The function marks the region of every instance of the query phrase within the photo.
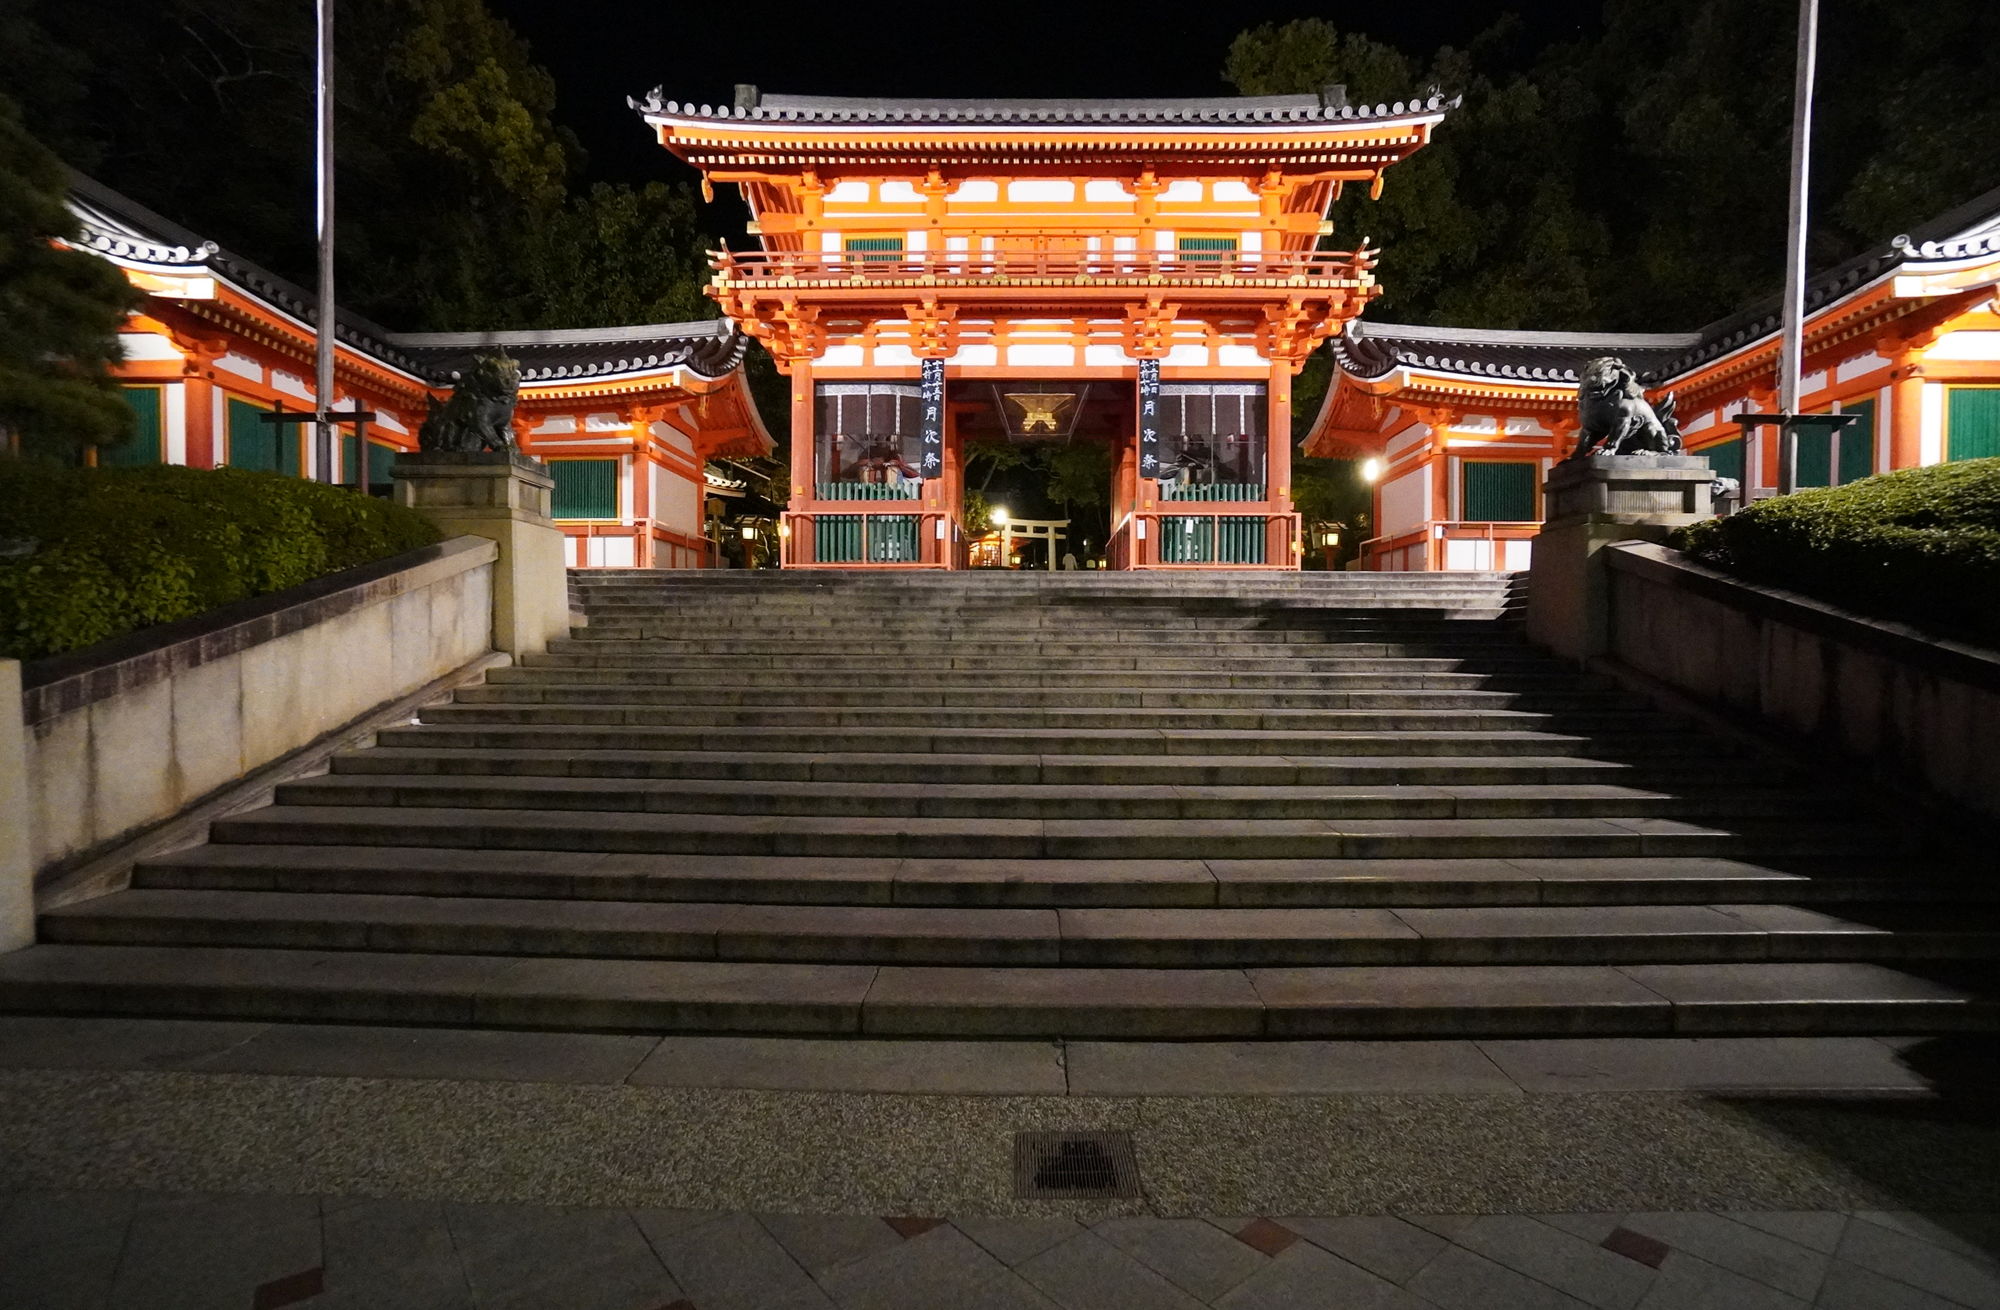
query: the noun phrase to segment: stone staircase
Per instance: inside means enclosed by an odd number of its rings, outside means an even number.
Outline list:
[[[0,1010],[611,1030],[1168,1038],[1479,1035],[1936,1033],[1996,1027],[1989,983],[2000,945],[1992,888],[1854,795],[1827,789],[1535,653],[1519,635],[1519,580],[1495,574],[1054,575],[592,572],[574,579],[589,624],[524,666],[499,670],[256,810],[216,822],[209,844],[144,862],[126,891],[44,914],[41,945],[0,959]]]

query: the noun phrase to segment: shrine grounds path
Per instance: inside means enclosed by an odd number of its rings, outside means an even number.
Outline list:
[[[871,1042],[406,1029],[210,1021],[0,1018],[0,1298],[8,1306],[550,1307],[554,1310],[1003,1306],[1120,1307],[1941,1307],[2000,1305],[2000,1136],[1984,1044],[1857,1038],[1655,1040],[1314,1043]],[[1010,1166],[1012,1134],[1041,1128],[1128,1131],[1138,1162],[1139,1196],[1093,1203],[1017,1200]]]

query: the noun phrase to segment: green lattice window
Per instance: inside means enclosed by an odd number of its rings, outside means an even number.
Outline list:
[[[226,401],[225,417],[227,462],[232,467],[278,472],[297,477],[301,472],[299,441],[307,425],[268,423],[260,417],[268,411],[256,403],[231,396]]]
[[[862,262],[894,262],[900,260],[904,251],[904,238],[900,236],[882,236],[878,237],[848,237],[843,240],[843,249],[846,254]]]
[[[1221,261],[1234,256],[1238,252],[1239,240],[1233,236],[1178,236],[1177,241],[1177,251],[1181,259],[1187,261]]]
[[[1527,522],[1537,520],[1536,485],[1539,465],[1532,461],[1467,460],[1463,463],[1462,520],[1477,522]]]
[[[129,386],[122,388],[123,397],[135,413],[135,428],[129,439],[115,446],[100,448],[98,452],[98,465],[103,466],[142,466],[163,463],[162,388],[157,386]]]
[[[619,517],[618,459],[551,459],[546,464],[554,480],[552,517],[556,519],[615,519]]]
[[[2000,387],[1953,387],[1947,389],[1947,459],[1953,461],[2000,456]]]
[[[1876,403],[1873,399],[1844,403],[1843,413],[1858,415],[1856,420],[1838,434],[1837,481],[1841,484],[1857,481],[1873,475],[1876,434]]]

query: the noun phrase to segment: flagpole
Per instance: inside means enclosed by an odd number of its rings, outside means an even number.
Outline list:
[[[1791,158],[1786,270],[1779,369],[1779,410],[1788,420],[1799,413],[1803,357],[1803,339],[1811,127],[1815,69],[1818,10],[1818,0],[1800,0]],[[1796,479],[1796,433],[1789,420],[1780,426],[1779,493],[1792,492]]]
[[[334,407],[335,293],[334,254],[334,106],[333,83],[334,55],[334,0],[315,0],[318,32],[316,74],[317,125],[315,151],[318,279],[318,311],[315,327],[315,473],[320,482],[338,482],[334,425],[328,416]]]

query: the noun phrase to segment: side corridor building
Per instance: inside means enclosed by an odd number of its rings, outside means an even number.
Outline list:
[[[1357,320],[1332,342],[1336,373],[1303,447],[1309,456],[1380,459],[1372,528],[1358,567],[1386,570],[1525,569],[1542,514],[1540,490],[1549,466],[1574,448],[1577,374],[1590,357],[1618,354],[1633,366],[1655,403],[1673,392],[1685,444],[1758,499],[1782,486],[1776,432],[1737,421],[1738,414],[1776,411],[1779,310],[1775,298],[1689,333],[1612,335],[1419,327]],[[1808,283],[1802,410],[1862,416],[1839,433],[1799,438],[1791,484],[1798,488],[1838,484],[1893,470],[2000,454],[2000,190],[1995,190]]]
[[[454,375],[478,352],[502,352],[522,365],[514,435],[523,452],[545,460],[555,480],[555,513],[575,566],[689,568],[716,563],[714,545],[705,532],[709,458],[768,455],[773,446],[747,391],[741,366],[747,340],[728,320],[562,331],[429,334],[394,333],[353,315],[338,316],[334,407],[370,410],[377,416],[362,440],[343,432],[337,482],[386,488],[394,454],[412,449],[429,400],[448,396]],[[309,428],[263,420],[272,409],[313,410],[314,297],[85,177],[72,175],[71,207],[83,227],[77,245],[119,266],[148,299],[123,325],[124,364],[116,371],[140,423],[134,440],[98,454],[104,462],[230,466],[317,476]]]

